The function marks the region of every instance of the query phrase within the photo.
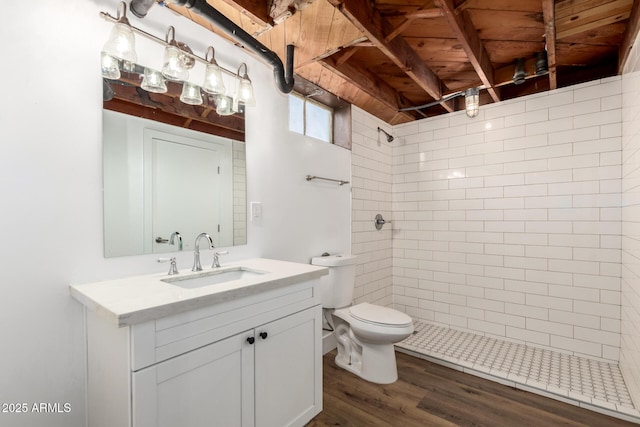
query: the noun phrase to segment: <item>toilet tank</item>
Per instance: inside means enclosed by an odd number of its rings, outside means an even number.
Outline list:
[[[355,283],[355,279],[356,255],[331,255],[325,256],[315,257],[311,259],[311,264],[321,266],[329,267],[329,274],[321,277],[320,282],[320,297],[322,306],[326,308],[340,308],[348,306],[352,303]]]

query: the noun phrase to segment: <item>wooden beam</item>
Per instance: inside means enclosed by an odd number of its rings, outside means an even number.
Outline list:
[[[103,108],[109,110],[147,119],[180,127],[187,128],[201,132],[228,138],[243,142],[245,141],[244,127],[242,130],[231,129],[226,127],[217,126],[209,122],[188,119],[155,108],[118,98],[113,98],[112,100],[103,102]]]
[[[258,0],[221,0],[225,3],[234,8],[246,16],[255,23],[260,26],[270,28],[274,24],[273,20],[269,15],[269,6],[266,1]]]
[[[235,136],[234,139],[244,141],[244,135],[245,123],[243,114],[236,114],[228,116],[220,116],[215,111],[215,105],[210,103],[208,96],[203,95],[204,104],[200,106],[195,106],[182,103],[179,99],[181,92],[181,84],[175,82],[167,81],[168,92],[161,94],[147,92],[139,87],[140,79],[138,74],[121,71],[121,77],[118,83],[113,81],[114,98],[123,101],[155,111],[151,112],[147,111],[145,116],[140,116],[167,123],[172,119],[170,123],[180,127],[195,128],[190,123],[197,122],[202,123],[202,127],[216,128],[232,132]],[[214,134],[223,135],[222,131]],[[162,117],[162,120],[153,117]],[[105,102],[105,108],[109,102]],[[164,118],[169,116],[173,119]]]
[[[337,57],[336,65],[340,65],[346,62],[350,58],[360,49],[362,48],[358,47],[351,47],[351,48],[344,50],[338,55],[336,55]]]
[[[337,8],[372,42],[404,72],[409,76],[424,90],[432,97],[437,100],[442,97],[442,83],[432,70],[428,68],[424,62],[402,37],[396,37],[391,40],[386,40],[386,35],[390,34],[393,30],[391,23],[382,16],[379,11],[372,7],[368,1],[360,0],[328,0],[332,5]]]
[[[465,10],[471,6],[471,3],[475,0],[462,0],[464,1],[455,8],[455,13],[459,14],[460,13]]]
[[[421,19],[429,19],[443,16],[442,15],[442,11],[438,8],[433,8],[429,9],[420,9],[416,11],[406,13],[404,16],[405,17],[404,21],[399,24],[391,33],[386,36],[385,40],[388,41],[400,35],[408,26],[412,24],[414,20]]]
[[[574,11],[574,8],[569,8],[565,7],[567,0],[556,5],[556,36],[559,41],[567,37],[585,32],[599,27],[628,19],[631,11],[633,0],[616,0],[595,6],[587,9],[583,8]],[[567,11],[573,12],[566,15]]]
[[[632,8],[622,44],[621,44],[619,53],[618,74],[622,74],[623,71],[634,43],[637,39],[640,28],[640,0],[635,0]],[[640,48],[637,45],[636,49]]]
[[[411,106],[411,104],[402,98],[400,94],[392,87],[367,70],[353,65],[347,62],[339,64],[337,60],[331,57],[327,57],[319,61],[323,66],[341,77],[359,89],[388,107],[396,111],[403,107]],[[417,116],[407,113],[401,114],[414,121]]]
[[[557,88],[557,76],[556,41],[555,11],[554,0],[542,0],[542,7],[545,30],[545,36],[547,55],[549,86],[552,91]]]
[[[480,39],[467,12],[463,9],[458,15],[453,0],[435,0],[435,4],[443,11],[443,15],[447,20],[452,31],[461,44],[477,74],[495,103],[500,101],[499,91],[494,87],[493,78],[493,68],[489,56]]]

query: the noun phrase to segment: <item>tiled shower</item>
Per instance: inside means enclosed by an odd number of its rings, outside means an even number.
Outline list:
[[[638,90],[638,79],[633,73],[482,107],[479,116],[470,120],[461,112],[391,127],[359,110],[355,110],[352,161],[353,195],[353,253],[360,255],[356,285],[356,299],[395,307],[410,314],[420,324],[469,333],[479,337],[605,364],[624,374],[625,386],[638,405],[640,355],[637,329],[640,324],[640,296],[636,258],[635,205],[640,202],[634,194],[640,119],[638,107],[622,103]],[[372,225],[376,212],[393,222],[378,232]],[[378,125],[397,137],[391,145],[377,133]],[[602,408],[616,409],[598,396]],[[627,402],[623,412],[638,415]]]

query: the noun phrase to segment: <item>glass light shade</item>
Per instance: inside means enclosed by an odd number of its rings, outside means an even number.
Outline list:
[[[183,89],[180,98],[180,100],[184,103],[192,105],[202,105],[203,101],[200,90],[200,87],[190,82],[185,81],[183,84]]]
[[[133,32],[129,25],[122,23],[116,23],[112,28],[109,38],[103,47],[103,51],[114,58],[134,63],[137,61],[137,55],[135,51],[135,40]]]
[[[470,88],[465,91],[465,105],[466,113],[468,117],[472,118],[477,116],[479,111],[479,88]]]
[[[215,94],[223,94],[225,91],[225,86],[223,81],[221,69],[216,63],[206,65],[205,80],[203,86],[203,90],[208,93]]]
[[[246,74],[240,81],[238,89],[237,96],[238,102],[242,103],[246,106],[255,106],[255,100],[253,92],[252,84]]]
[[[158,93],[167,93],[167,88],[165,80],[163,76],[159,71],[149,68],[145,68],[143,78],[141,85],[141,88],[149,92]]]
[[[233,114],[232,106],[233,100],[230,96],[223,95],[219,95],[216,99],[216,113],[222,116],[227,116]]]
[[[188,69],[184,67],[183,55],[177,47],[170,45],[165,48],[164,55],[162,73],[167,79],[178,81],[184,81],[188,79],[189,74]]]
[[[103,51],[101,54],[101,64],[102,76],[105,78],[115,80],[119,79],[121,76],[118,59],[117,59]]]

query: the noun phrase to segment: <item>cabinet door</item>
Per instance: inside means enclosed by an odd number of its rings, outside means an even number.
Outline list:
[[[322,410],[322,378],[321,307],[317,306],[270,323],[256,329],[255,358],[255,385],[256,389],[255,402],[255,421],[257,427],[269,427],[302,426]]]
[[[250,427],[254,425],[254,346],[247,342],[248,337],[253,337],[253,331],[236,335],[158,364],[133,373],[132,377],[133,397],[133,427],[198,427],[202,426],[239,427]]]

